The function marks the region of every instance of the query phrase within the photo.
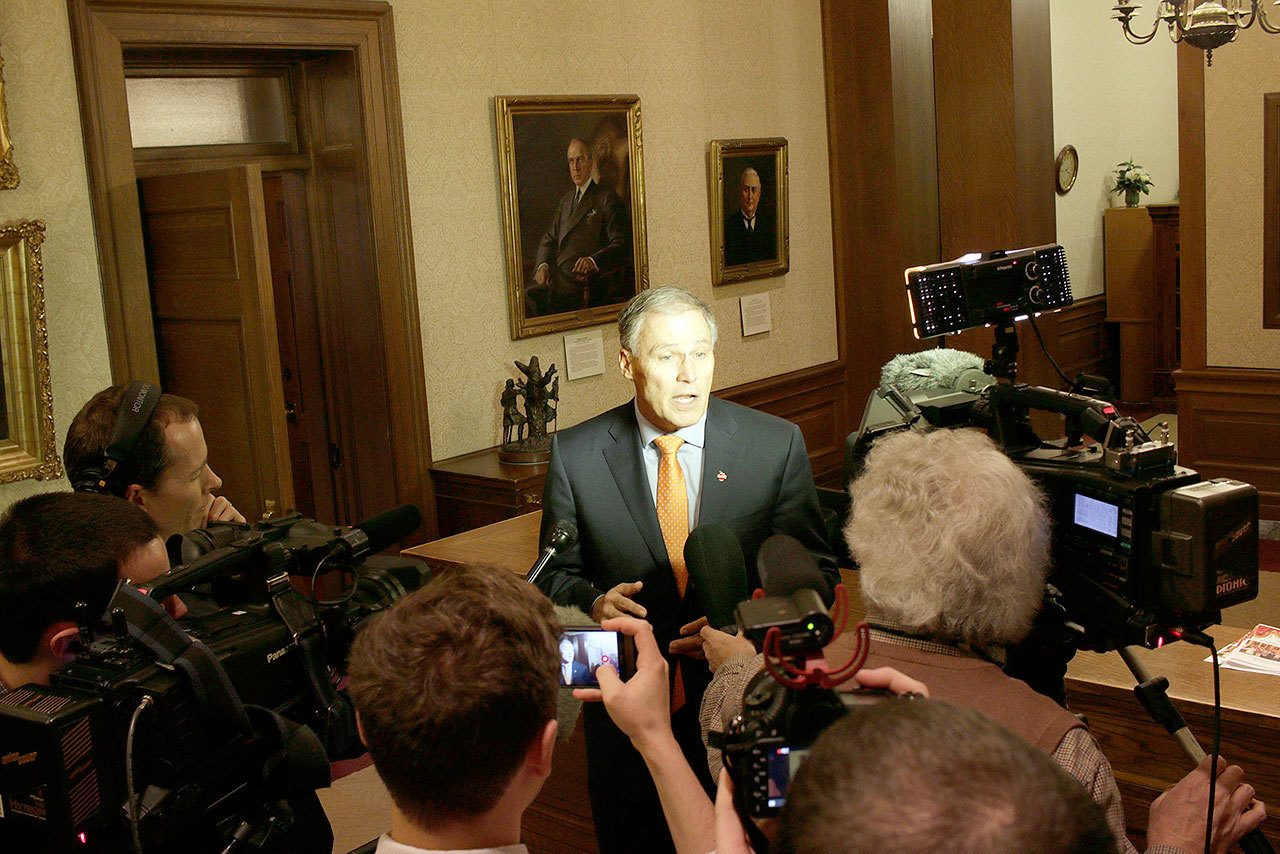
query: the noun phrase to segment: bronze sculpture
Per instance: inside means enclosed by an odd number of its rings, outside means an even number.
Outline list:
[[[548,432],[548,425],[556,420],[559,388],[559,378],[554,362],[545,373],[541,369],[538,357],[534,355],[527,364],[516,360],[515,365],[524,377],[518,380],[508,379],[500,399],[503,411],[503,444],[498,451],[501,462],[527,464],[546,462],[550,457],[551,438]],[[520,413],[519,398],[523,398],[524,412]]]

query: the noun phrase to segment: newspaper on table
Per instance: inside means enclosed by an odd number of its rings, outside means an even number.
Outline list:
[[[1280,628],[1264,624],[1258,624],[1247,634],[1217,651],[1221,668],[1267,674],[1280,675]],[[1212,661],[1212,655],[1204,660]]]

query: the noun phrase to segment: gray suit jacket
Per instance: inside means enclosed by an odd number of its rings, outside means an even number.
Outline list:
[[[572,273],[573,266],[580,257],[591,257],[600,271],[594,277],[604,279],[623,268],[630,255],[630,230],[627,210],[616,194],[592,181],[575,209],[573,204],[576,188],[563,195],[550,226],[539,242],[535,258],[534,269],[545,263],[549,265],[551,277],[550,298],[554,310],[565,310],[580,307],[582,284]]]
[[[595,598],[621,582],[642,581],[645,585],[635,599],[646,608],[663,654],[682,624],[704,615],[696,596],[678,595],[641,456],[639,433],[631,401],[588,421],[555,434],[543,502],[543,537],[560,518],[575,521],[579,532],[578,544],[555,558],[539,579],[539,586],[558,604],[573,605],[588,613]],[[774,533],[785,533],[797,538],[811,551],[832,587],[840,581],[835,561],[827,544],[812,473],[800,429],[789,421],[712,397],[706,423],[699,524],[723,524],[738,536],[746,560],[748,591],[759,587],[755,556],[761,543]]]

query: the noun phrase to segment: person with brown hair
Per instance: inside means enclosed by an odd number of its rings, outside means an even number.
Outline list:
[[[154,521],[137,507],[106,496],[65,492],[35,495],[15,503],[0,520],[0,688],[13,689],[29,683],[48,685],[51,675],[73,657],[78,640],[76,603],[85,602],[92,614],[99,615],[106,609],[120,578],[142,582],[168,570],[168,559]]]
[[[118,467],[109,484],[112,493],[141,507],[157,522],[161,537],[205,527],[211,522],[245,522],[245,518],[225,497],[213,495],[223,484],[208,464],[208,452],[195,401],[168,393],[161,395],[153,413],[139,435],[129,459]],[[112,439],[127,386],[121,383],[95,394],[74,417],[64,444],[64,461],[75,489],[83,489],[81,473],[101,466]]]
[[[550,601],[531,586],[502,570],[469,569],[444,573],[373,620],[358,634],[349,658],[349,690],[356,706],[361,736],[393,801],[391,831],[379,840],[377,854],[420,854],[425,851],[497,851],[510,854],[527,851],[519,842],[522,816],[550,774],[557,724],[560,626]]]

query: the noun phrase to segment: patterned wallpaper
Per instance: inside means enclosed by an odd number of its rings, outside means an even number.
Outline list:
[[[1209,366],[1280,369],[1280,330],[1262,329],[1263,165],[1263,94],[1280,91],[1280,37],[1260,33],[1256,24],[1234,43],[1214,52],[1214,66],[1205,70],[1206,218],[1207,266],[1207,354]]]
[[[101,289],[91,216],[66,6],[64,0],[23,0],[0,3],[0,45],[9,121],[21,183],[17,189],[0,191],[0,224],[40,218],[48,224],[43,248],[51,371],[59,452],[68,423],[86,399],[110,382]],[[28,495],[65,487],[67,483],[30,480],[0,487],[0,507]]]
[[[501,439],[496,396],[515,358],[564,363],[560,336],[510,341],[491,97],[496,94],[636,93],[641,96],[651,282],[683,284],[711,301],[721,328],[716,388],[730,386],[835,359],[836,339],[821,26],[818,0],[726,0],[712,4],[659,0],[591,6],[591,16],[565,16],[568,5],[557,1],[400,0],[394,10],[433,451],[437,460],[489,446]],[[61,443],[67,424],[83,401],[111,380],[65,1],[25,0],[0,3],[0,40],[10,124],[23,185],[0,193],[0,222],[43,217],[49,224],[44,250],[55,417]],[[792,272],[785,277],[711,288],[705,162],[709,139],[784,135],[790,142]],[[562,384],[559,427],[569,426],[628,398],[630,388],[616,368],[616,331],[605,333],[606,375]],[[772,297],[773,331],[742,339],[736,298],[768,290]],[[0,488],[0,506],[58,485],[31,481]]]
[[[829,361],[837,356],[821,20],[818,0],[733,0],[711,3],[658,0],[574,6],[555,0],[500,2],[399,0],[394,6],[418,290],[423,331],[433,453],[438,460],[496,444],[502,438],[496,400],[514,359],[535,356],[564,368],[561,336],[509,340],[492,95],[635,93],[641,98],[650,277],[652,284],[682,284],[711,302],[721,331],[715,386],[721,388]],[[710,279],[706,169],[706,146],[712,138],[784,136],[789,140],[792,270],[786,277],[713,288]],[[606,374],[561,384],[560,429],[629,399],[631,387],[617,371],[617,330],[605,327]],[[742,339],[737,297],[769,290],[774,318],[772,332]]]

